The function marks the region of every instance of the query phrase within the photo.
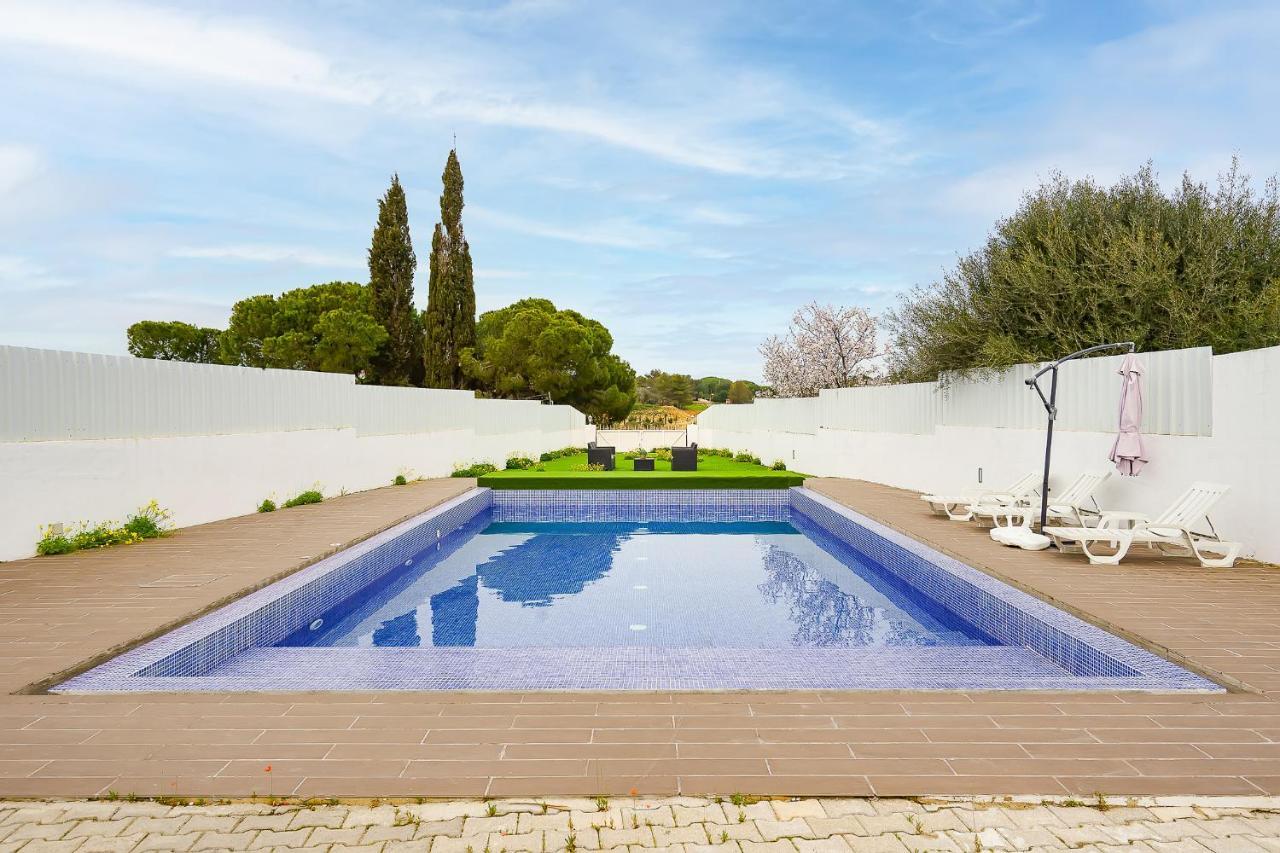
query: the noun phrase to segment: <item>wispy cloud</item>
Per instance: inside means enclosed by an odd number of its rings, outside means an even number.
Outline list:
[[[41,50],[80,52],[124,64],[144,66],[162,74],[175,74],[354,103],[370,103],[377,95],[377,88],[338,74],[326,57],[276,36],[258,23],[210,14],[196,14],[128,3],[83,2],[69,3],[50,0],[38,3],[7,3],[0,40],[33,46]]]
[[[262,263],[294,263],[308,266],[331,267],[345,270],[363,266],[365,261],[360,253],[335,253],[305,247],[245,244],[247,245],[198,246],[175,247],[166,254],[174,258]]]
[[[553,223],[469,205],[466,211],[473,220],[505,230],[533,236],[586,245],[632,250],[654,249],[670,245],[678,236],[672,232],[620,218],[593,221],[570,226]]]

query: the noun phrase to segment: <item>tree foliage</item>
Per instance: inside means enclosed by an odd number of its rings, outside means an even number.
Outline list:
[[[216,363],[219,359],[219,329],[199,327],[180,321],[155,321],[145,320],[132,324],[127,330],[127,351],[135,357],[201,363]]]
[[[390,187],[378,203],[379,212],[368,255],[372,315],[386,332],[386,338],[370,364],[369,379],[376,384],[389,385],[420,384],[422,373],[422,333],[421,320],[413,305],[416,262],[410,231],[406,197],[397,175],[393,175]]]
[[[998,222],[986,245],[962,258],[933,285],[911,292],[886,320],[894,342],[891,364],[895,377],[905,381],[932,380],[942,371],[995,368],[1048,359],[1097,343],[1133,340],[1141,351],[1208,346],[1221,353],[1280,344],[1280,206],[1274,177],[1256,194],[1234,160],[1214,191],[1185,175],[1176,191],[1164,193],[1150,164],[1110,187],[1055,175],[1025,196],[1015,214]]]
[[[726,396],[727,402],[731,404],[743,404],[753,402],[755,395],[755,391],[750,384],[742,380],[732,382]]]
[[[883,354],[876,342],[876,321],[860,307],[841,307],[811,303],[794,312],[791,326],[785,336],[765,339],[759,350],[764,359],[764,378],[778,397],[815,397],[820,389],[848,387],[870,383],[877,378],[876,360]]]
[[[635,402],[635,373],[627,363],[611,352],[614,339],[603,325],[572,310],[558,310],[550,300],[530,298],[480,316],[476,344],[461,351],[460,360],[465,376],[478,388],[497,397],[523,399],[540,397],[573,406],[594,417],[599,424],[625,419]]]
[[[692,404],[696,394],[694,382],[690,375],[667,373],[658,369],[654,369],[637,378],[637,401],[645,404],[674,406],[678,408],[685,408]]]
[[[698,397],[713,402],[722,403],[726,401],[731,381],[723,377],[707,376],[695,381],[695,390]]]
[[[442,176],[443,190],[440,200],[441,216],[433,235],[427,308],[423,315],[425,334],[425,381],[428,386],[442,388],[463,388],[466,379],[461,366],[461,351],[476,345],[475,297],[472,262],[461,220],[463,205],[463,179],[456,152],[451,150]]]
[[[360,374],[368,370],[371,361],[388,339],[387,332],[372,314],[369,287],[353,282],[331,282],[289,291],[276,298],[270,295],[258,295],[237,302],[233,307],[228,329],[221,334],[221,359],[224,363],[248,366]]]

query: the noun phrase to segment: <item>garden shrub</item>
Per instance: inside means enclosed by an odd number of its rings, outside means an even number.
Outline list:
[[[532,459],[520,456],[512,456],[506,460],[505,466],[506,470],[525,470],[533,467],[535,463]]]
[[[653,457],[658,460],[670,462],[672,458],[671,448],[656,448],[653,452]]]
[[[572,466],[572,471],[587,472],[604,471],[605,469],[604,465],[600,464],[579,464]]]
[[[397,474],[393,480],[393,485],[402,486],[407,484],[407,480],[404,474]]]
[[[277,507],[276,503],[272,499],[267,498],[258,506],[257,511],[259,513],[268,513],[276,511]]]
[[[774,461],[771,466],[771,469],[777,471],[786,471],[787,469],[786,463],[780,459]]]
[[[478,462],[469,466],[456,469],[452,472],[452,477],[479,477],[485,474],[491,473],[497,470],[496,466],[491,463],[485,462]]]
[[[284,502],[284,507],[289,508],[305,505],[319,503],[323,501],[323,496],[319,490],[307,490],[289,499]]]
[[[734,461],[759,465],[761,464],[760,459],[754,455],[744,451],[745,452],[740,452],[733,457]]]
[[[551,461],[555,459],[584,454],[587,452],[587,448],[568,447],[556,450],[548,451],[540,454],[539,461],[546,462]]]

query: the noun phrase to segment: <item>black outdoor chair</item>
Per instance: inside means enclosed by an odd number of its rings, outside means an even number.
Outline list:
[[[598,446],[594,441],[589,443],[588,448],[588,465],[602,465],[604,469],[608,471],[615,470],[615,447],[610,446],[606,447]]]
[[[697,444],[694,443],[687,447],[671,447],[672,456],[671,471],[696,471],[698,463],[697,450]]]

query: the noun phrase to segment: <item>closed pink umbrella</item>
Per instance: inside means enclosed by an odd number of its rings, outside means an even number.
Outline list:
[[[1122,476],[1136,476],[1148,461],[1142,436],[1140,431],[1143,417],[1143,368],[1134,355],[1129,353],[1124,359],[1118,372],[1123,378],[1122,391],[1119,410],[1119,429],[1110,456]]]

